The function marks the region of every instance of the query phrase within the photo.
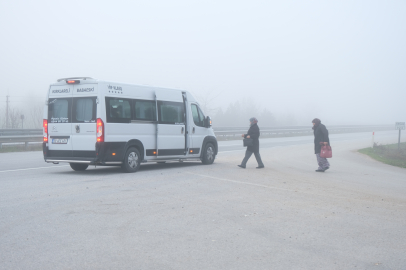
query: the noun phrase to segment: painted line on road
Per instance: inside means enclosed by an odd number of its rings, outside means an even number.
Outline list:
[[[247,185],[260,187],[269,189],[273,189],[287,191],[298,193],[313,195],[323,197],[334,198],[344,200],[352,200],[361,201],[365,202],[366,201],[359,198],[340,196],[329,194],[321,194],[292,189],[288,189],[270,186],[248,182],[232,180],[230,179],[216,177],[200,174],[189,172],[184,172],[186,173],[206,178],[208,178],[222,181],[234,183]],[[396,204],[396,206],[399,206],[404,207],[405,205],[400,204]],[[380,203],[380,201],[375,202],[374,200],[373,203]],[[387,203],[387,201],[384,202]]]
[[[241,150],[236,150],[224,151],[220,151],[217,153],[222,153],[235,152],[246,151],[246,149],[239,149]],[[271,146],[269,147],[264,147],[261,149],[275,148],[279,148],[284,147],[286,146]]]
[[[203,177],[208,178],[224,181],[241,184],[245,184],[248,185],[261,187],[271,189],[275,189],[287,191],[291,191],[296,192],[296,190],[280,188],[276,187],[269,186],[258,184],[248,182],[232,180],[223,178],[215,177],[199,174],[188,172],[186,172],[186,173],[194,175]]]
[[[54,166],[44,167],[30,168],[22,169],[8,170],[0,171],[0,173],[9,172],[24,171],[30,170],[45,169],[53,168],[66,167],[70,165],[63,165],[61,166]]]

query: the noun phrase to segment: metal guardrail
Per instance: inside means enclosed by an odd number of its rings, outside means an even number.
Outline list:
[[[25,143],[25,149],[27,149],[29,143],[32,142],[42,142],[43,138],[43,130],[41,129],[0,129],[0,149],[1,149],[3,145],[1,144],[6,143]]]
[[[43,131],[42,129],[0,129],[0,137],[7,136],[12,136],[29,135],[42,135]]]
[[[313,133],[311,126],[289,126],[287,127],[260,127],[261,136],[262,138],[283,137],[301,136],[312,135]],[[349,133],[362,132],[368,132],[388,130],[393,130],[393,125],[363,125],[359,126],[328,126],[329,134]],[[241,137],[241,134],[245,134],[248,130],[248,127],[214,127],[215,134],[218,140],[233,140]]]
[[[27,148],[29,142],[42,142],[43,130],[41,129],[0,129],[0,149],[3,143],[25,143],[25,148]],[[312,135],[313,131],[310,126],[288,126],[286,127],[261,127],[261,138],[301,136]],[[369,132],[387,130],[393,130],[393,125],[363,125],[359,126],[328,126],[329,134],[364,132]],[[239,138],[242,134],[247,133],[248,127],[214,127],[214,131],[218,140],[231,140]]]

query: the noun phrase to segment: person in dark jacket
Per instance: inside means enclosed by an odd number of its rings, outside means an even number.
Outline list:
[[[250,127],[247,133],[248,134],[244,134],[241,136],[245,138],[249,138],[253,139],[253,146],[248,146],[246,152],[245,156],[241,164],[242,165],[237,165],[242,168],[246,168],[246,164],[249,159],[254,152],[254,154],[256,159],[258,163],[258,165],[257,169],[264,168],[264,165],[261,159],[261,157],[259,151],[259,140],[260,132],[259,128],[257,124],[258,120],[254,117],[250,119]]]
[[[316,172],[323,172],[328,169],[329,169],[330,165],[327,159],[325,158],[320,157],[320,154],[322,145],[328,145],[330,144],[328,131],[325,126],[325,125],[321,124],[321,120],[317,118],[316,118],[312,121],[313,125],[314,135],[315,152],[317,159],[317,161],[319,166]]]

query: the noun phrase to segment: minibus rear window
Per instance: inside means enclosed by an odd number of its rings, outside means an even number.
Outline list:
[[[95,98],[74,98],[74,117],[75,122],[80,122],[87,123],[91,122],[93,123],[96,121]]]
[[[48,105],[48,121],[51,123],[69,123],[71,122],[70,115],[70,107],[71,99],[67,98],[66,99],[60,98],[56,99],[50,99]]]

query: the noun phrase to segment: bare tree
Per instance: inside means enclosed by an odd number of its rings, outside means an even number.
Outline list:
[[[297,125],[297,121],[294,115],[290,113],[287,113],[279,115],[278,120],[278,125],[283,126],[292,126]]]
[[[44,107],[43,105],[39,103],[34,103],[36,104],[32,104],[30,107],[26,108],[27,115],[26,117],[27,127],[31,128],[38,129],[42,128],[43,109]]]
[[[9,128],[14,129],[20,128],[21,126],[21,110],[14,108],[9,108],[9,114],[8,112],[9,120]]]
[[[0,109],[0,128],[4,129],[5,127],[5,114],[6,116],[5,112],[5,109],[1,108]]]
[[[277,124],[276,118],[275,118],[274,114],[272,114],[269,110],[265,109],[260,113],[260,114],[258,118],[261,124],[261,126],[266,127],[276,126]]]
[[[201,108],[206,115],[214,115],[218,108],[216,108],[216,100],[219,98],[220,94],[221,93],[216,93],[212,91],[208,91],[204,93],[206,94],[200,95],[196,95],[196,97],[198,100],[199,104],[201,107]]]
[[[224,127],[238,127],[248,126],[248,122],[251,117],[256,117],[262,127],[268,127],[280,125],[284,126],[289,125],[296,125],[297,123],[295,117],[291,114],[286,114],[278,115],[278,117],[268,109],[266,108],[263,109],[253,100],[249,98],[234,102],[229,104],[225,111],[221,108],[217,110],[213,117],[213,125],[217,127],[223,126]]]

